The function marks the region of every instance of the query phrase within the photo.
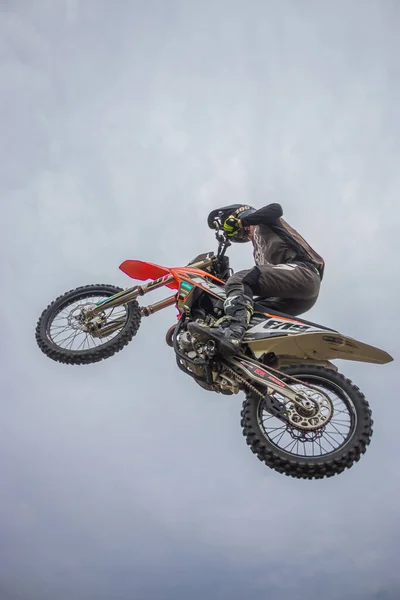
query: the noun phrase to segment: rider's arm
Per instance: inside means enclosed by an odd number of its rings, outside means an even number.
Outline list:
[[[277,203],[272,203],[241,219],[241,224],[245,227],[259,225],[261,224],[268,225],[274,222],[278,219],[283,216],[283,211],[281,205]]]

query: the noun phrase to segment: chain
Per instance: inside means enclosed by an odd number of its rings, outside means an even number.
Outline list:
[[[245,378],[240,375],[231,367],[224,363],[224,368],[233,375],[233,378],[240,383],[241,383],[246,387],[253,393],[264,399],[264,394],[261,392],[254,386],[248,382]]]

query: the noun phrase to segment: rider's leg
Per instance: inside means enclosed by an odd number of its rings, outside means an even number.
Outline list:
[[[317,272],[310,267],[296,264],[290,265],[272,265],[268,264],[248,270],[235,273],[227,282],[226,286],[227,296],[224,307],[226,315],[216,327],[203,327],[196,323],[189,323],[188,330],[200,340],[212,339],[216,342],[221,353],[228,355],[236,352],[240,346],[251,318],[253,307],[253,293],[265,298],[274,298],[277,310],[283,310],[279,306],[279,300],[286,301],[290,299],[293,309],[298,310],[297,314],[304,312],[314,305],[318,296],[320,285],[320,278]]]
[[[238,272],[231,276],[226,283],[226,299],[224,305],[225,316],[219,321],[217,327],[203,327],[196,323],[189,323],[188,328],[191,333],[195,335],[201,341],[212,339],[217,342],[219,350],[225,355],[234,354],[239,349],[252,315],[253,309],[253,293],[255,293],[257,288],[257,281],[260,275],[255,269],[251,269]]]

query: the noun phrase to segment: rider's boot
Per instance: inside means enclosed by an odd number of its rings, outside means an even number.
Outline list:
[[[235,292],[233,295],[228,296],[224,304],[225,316],[220,319],[214,326],[210,327],[203,326],[195,322],[188,323],[188,330],[193,335],[201,342],[205,342],[211,340],[215,341],[218,351],[225,356],[232,356],[239,350],[249,323],[253,313],[253,299],[243,294]]]

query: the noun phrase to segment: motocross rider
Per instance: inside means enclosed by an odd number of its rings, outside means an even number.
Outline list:
[[[235,204],[212,211],[208,217],[208,226],[213,229],[215,219],[219,219],[223,226],[224,233],[232,242],[241,243],[252,241],[255,267],[235,273],[226,281],[226,299],[224,305],[225,316],[212,326],[204,326],[195,322],[189,323],[188,329],[200,341],[214,340],[221,354],[232,355],[238,351],[252,316],[254,304],[253,295],[259,296],[259,300],[268,298],[268,304],[271,309],[295,316],[307,312],[316,302],[318,297],[325,264],[323,259],[311,247],[302,236],[282,219],[283,211],[279,204],[274,203],[257,210],[247,205]]]

